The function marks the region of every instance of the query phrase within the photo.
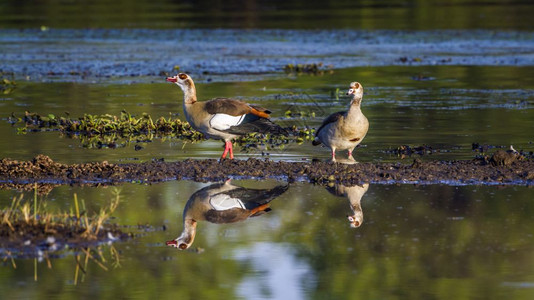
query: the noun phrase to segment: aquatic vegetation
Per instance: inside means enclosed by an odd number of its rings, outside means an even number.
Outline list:
[[[15,90],[17,84],[14,79],[14,73],[10,72],[9,73],[0,71],[0,92],[4,94],[9,94]]]
[[[324,67],[323,63],[314,63],[310,64],[288,64],[283,67],[284,72],[288,74],[305,74],[318,75],[322,75],[326,73],[333,73],[333,67],[329,65],[329,66]]]
[[[315,118],[316,116],[315,112],[313,111],[309,112],[303,111],[293,111],[289,109],[285,111],[285,116],[289,118],[304,118],[308,117]]]
[[[120,194],[118,190],[114,190],[114,195],[106,207],[101,208],[99,212],[90,215],[83,200],[79,201],[75,193],[73,197],[74,204],[70,211],[53,212],[47,206],[47,202],[38,200],[36,188],[32,200],[24,199],[23,195],[13,198],[11,204],[0,211],[0,256],[11,253],[18,253],[23,256],[30,255],[38,255],[44,251],[52,252],[61,250],[67,247],[75,247],[86,246],[94,243],[109,242],[127,237],[116,224],[109,223],[110,218],[120,202]]]
[[[30,132],[36,132],[54,130],[58,131],[70,138],[79,138],[84,146],[90,148],[118,148],[126,146],[132,143],[136,143],[136,151],[143,148],[137,144],[150,142],[155,138],[173,138],[194,143],[205,139],[202,133],[194,130],[187,121],[183,121],[179,119],[161,117],[155,120],[149,115],[145,113],[138,117],[124,111],[119,116],[107,114],[103,115],[93,115],[87,114],[77,119],[67,117],[59,117],[52,114],[42,115],[26,111],[23,117],[18,117],[13,114],[8,121],[13,124],[25,124],[17,129],[21,135]],[[299,128],[295,126],[284,128],[289,132],[289,136],[276,136],[269,134],[261,134],[255,133],[236,138],[236,144],[245,148],[249,148],[259,144],[277,147],[292,142],[301,143],[307,140],[312,140],[314,136],[314,129],[306,127]]]
[[[22,118],[17,118],[13,115],[11,119],[11,123],[22,122],[26,124],[25,131],[39,131],[44,128],[57,129],[62,132],[69,133],[77,133],[84,134],[89,136],[94,135],[114,133],[125,135],[136,134],[159,133],[170,133],[172,132],[182,138],[195,140],[201,137],[201,134],[193,130],[189,124],[178,119],[166,119],[162,117],[154,121],[148,114],[144,114],[140,117],[135,117],[124,111],[118,116],[107,114],[98,116],[96,115],[87,114],[77,119],[72,119],[64,117],[57,117],[52,114],[44,116],[34,113],[26,112]]]

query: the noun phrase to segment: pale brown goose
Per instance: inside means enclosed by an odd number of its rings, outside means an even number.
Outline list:
[[[186,119],[194,129],[201,132],[208,138],[220,139],[225,142],[225,148],[221,158],[225,158],[229,154],[230,159],[234,159],[232,143],[232,140],[238,136],[255,132],[262,133],[287,134],[286,130],[269,120],[270,111],[264,108],[246,103],[240,100],[225,98],[217,98],[207,101],[197,101],[196,90],[194,83],[190,76],[184,73],[180,73],[173,77],[169,77],[165,80],[176,84],[181,88],[184,93],[184,97],[183,108]]]
[[[353,96],[348,111],[337,112],[327,117],[323,122],[316,132],[313,145],[323,144],[331,149],[332,161],[336,161],[335,154],[335,150],[348,150],[348,158],[353,160],[352,151],[363,139],[367,133],[369,126],[369,122],[361,110],[360,106],[363,96],[363,88],[361,84],[357,82],[351,82],[349,91],[346,93]]]
[[[167,241],[166,245],[174,247],[183,250],[189,248],[193,243],[196,233],[197,221],[206,221],[218,224],[232,223],[242,221],[252,217],[258,216],[270,210],[269,206],[271,201],[282,194],[288,189],[289,185],[279,185],[270,189],[250,189],[232,185],[228,179],[225,183],[212,184],[197,191],[191,196],[185,206],[183,213],[183,231],[180,236],[173,240]]]

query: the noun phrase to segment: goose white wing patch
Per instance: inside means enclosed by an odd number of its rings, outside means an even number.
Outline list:
[[[210,198],[210,203],[214,209],[219,211],[226,210],[234,208],[238,208],[245,209],[245,206],[241,200],[237,198],[233,198],[226,194],[217,194]]]
[[[233,116],[226,114],[219,113],[214,115],[213,116],[209,122],[210,127],[215,128],[213,129],[224,131],[224,130],[228,130],[230,127],[238,125],[242,123],[246,115],[237,116]]]

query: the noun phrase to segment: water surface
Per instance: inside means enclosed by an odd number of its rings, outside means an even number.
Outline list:
[[[303,29],[336,28],[391,29],[426,30],[431,29],[487,29],[532,30],[531,18],[534,8],[530,1],[491,1],[477,0],[463,1],[447,0],[438,2],[421,0],[407,1],[403,0],[363,1],[280,1],[202,1],[184,3],[165,0],[137,1],[134,7],[127,1],[117,1],[110,3],[104,0],[93,1],[89,3],[65,3],[47,0],[34,3],[27,3],[14,0],[7,0],[0,5],[0,24],[4,27],[26,28],[43,26],[65,28],[252,28],[298,28]]]
[[[397,160],[397,156],[388,152],[402,145],[429,145],[440,151],[427,158],[436,159],[470,159],[476,154],[471,151],[471,143],[508,147],[513,144],[516,149],[532,150],[533,137],[529,128],[534,128],[534,88],[530,79],[534,74],[533,67],[461,66],[391,66],[341,69],[321,76],[302,75],[243,82],[198,82],[197,87],[200,100],[221,96],[238,98],[267,107],[273,111],[273,120],[281,125],[317,128],[325,117],[331,113],[346,109],[349,101],[343,94],[351,81],[358,80],[366,89],[361,109],[370,121],[370,129],[360,148],[356,148],[355,155],[358,161]],[[192,144],[178,140],[157,138],[150,142],[137,142],[135,136],[128,145],[124,139],[117,141],[125,147],[97,149],[95,145],[79,139],[71,139],[54,132],[20,134],[6,120],[13,113],[21,117],[26,110],[46,115],[51,114],[76,118],[86,113],[119,115],[124,110],[138,116],[146,112],[156,119],[162,116],[185,119],[182,112],[182,92],[177,86],[164,82],[161,76],[161,83],[102,84],[56,82],[44,83],[22,82],[13,93],[0,97],[1,116],[5,121],[0,123],[0,131],[5,138],[0,141],[0,156],[16,159],[30,159],[39,154],[45,154],[61,162],[78,162],[105,160],[115,162],[135,160],[144,161],[163,158],[169,161],[187,158],[218,158],[222,150],[222,142],[213,140]],[[260,148],[249,153],[240,150],[237,154],[239,158],[267,156],[275,160],[328,159],[328,149],[312,146],[308,141],[301,145],[292,143],[282,149]],[[303,113],[305,117],[286,117],[287,112]],[[423,76],[429,80],[415,80]]]
[[[478,187],[370,185],[361,198],[363,222],[359,228],[351,228],[346,216],[353,213],[349,198],[335,195],[324,188],[303,183],[292,184],[287,192],[271,201],[271,212],[238,223],[218,225],[203,221],[199,222],[196,238],[190,250],[180,251],[164,245],[165,241],[177,237],[182,230],[182,212],[189,197],[196,191],[211,184],[181,181],[150,185],[127,184],[122,187],[122,200],[116,212],[117,222],[126,225],[149,224],[149,230],[140,230],[141,235],[132,241],[113,244],[120,254],[120,265],[115,266],[108,246],[101,247],[107,272],[90,259],[85,275],[74,280],[76,265],[73,254],[66,252],[62,258],[51,260],[52,268],[48,268],[45,259],[37,263],[37,281],[34,281],[34,260],[15,259],[16,270],[8,259],[0,268],[0,291],[6,298],[15,299],[38,296],[54,299],[65,297],[110,297],[133,298],[174,297],[178,291],[182,297],[219,298],[223,295],[234,298],[259,299],[285,299],[289,292],[294,299],[355,297],[388,298],[499,298],[530,299],[534,294],[532,278],[534,241],[532,234],[534,207],[530,201],[532,190],[522,187]],[[51,209],[69,209],[74,191],[95,211],[112,196],[110,189],[60,187],[38,201],[48,201]],[[260,182],[246,180],[232,183],[249,188],[266,188],[281,184],[274,181]],[[2,200],[15,192],[2,191]]]
[[[188,29],[166,30],[136,29],[87,29],[11,30],[0,30],[0,57],[2,70],[31,81],[145,82],[160,80],[155,77],[175,70],[176,66],[200,80],[234,81],[251,80],[250,73],[255,75],[255,80],[261,79],[265,73],[281,72],[287,64],[323,64],[325,69],[339,68],[401,65],[406,66],[435,65],[530,66],[534,64],[534,41],[532,32],[517,31],[462,30],[403,31],[387,30],[298,30],[266,29],[261,30],[223,29]],[[212,74],[204,78],[198,78],[202,74]],[[150,78],[136,78],[141,76]]]

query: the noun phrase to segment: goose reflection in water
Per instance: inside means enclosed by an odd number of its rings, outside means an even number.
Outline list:
[[[195,238],[197,222],[205,220],[212,223],[221,224],[243,221],[250,217],[259,216],[271,210],[269,206],[271,201],[282,194],[288,189],[289,185],[280,185],[270,189],[251,189],[238,186],[231,184],[230,179],[223,183],[212,184],[199,190],[192,194],[185,206],[183,214],[183,223],[184,229],[180,236],[173,240],[167,241],[166,245],[178,248],[184,250],[191,246]]]
[[[354,214],[346,216],[350,223],[350,227],[355,228],[360,227],[363,222],[363,211],[361,205],[361,200],[363,196],[368,190],[369,185],[370,184],[366,183],[362,185],[348,186],[339,184],[335,184],[331,187],[327,187],[327,190],[331,193],[337,196],[342,196],[348,198],[350,203],[350,207]]]

